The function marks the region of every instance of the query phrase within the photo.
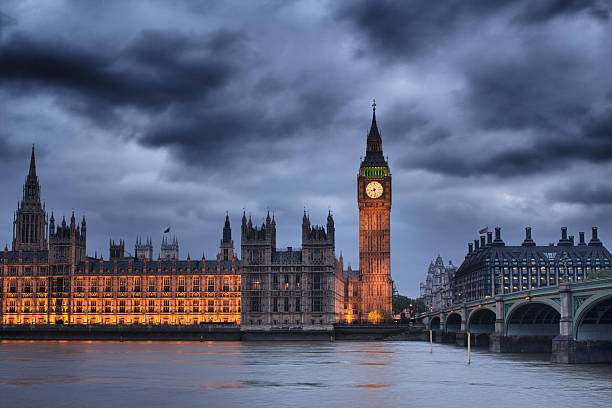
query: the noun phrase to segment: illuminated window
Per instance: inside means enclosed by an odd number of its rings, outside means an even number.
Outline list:
[[[193,279],[193,283],[192,290],[195,292],[199,292],[200,290],[200,281],[199,277],[194,277]]]
[[[93,300],[89,302],[89,309],[90,313],[96,313],[97,311],[97,305],[95,300]]]
[[[135,313],[140,313],[140,301],[138,300],[134,300],[133,307],[134,314]]]
[[[31,293],[31,282],[28,278],[28,280],[25,280],[24,285],[24,293]]]
[[[134,281],[134,292],[140,292],[141,290],[141,282],[140,278],[135,278]]]
[[[179,301],[178,299],[178,312],[180,313],[184,313],[185,310],[184,305],[184,300],[180,299]]]
[[[193,303],[193,307],[192,305],[193,311],[194,313],[198,313],[199,311],[199,302],[198,300],[194,300]]]
[[[212,313],[214,312],[214,300],[210,299],[207,302],[207,312]]]
[[[169,292],[170,290],[170,279],[168,278],[164,278],[163,281],[163,291],[165,292]]]
[[[229,300],[223,300],[223,313],[229,313]]]
[[[38,292],[41,293],[46,293],[46,280],[40,280],[38,286]]]
[[[165,313],[169,313],[170,309],[170,301],[168,300],[164,300],[163,303],[163,312]]]
[[[109,300],[105,300],[104,305],[104,309],[105,313],[111,313],[111,301]]]
[[[223,279],[223,292],[229,292],[229,288],[230,284],[229,283],[229,278],[225,277]]]
[[[10,293],[16,293],[17,291],[17,283],[15,279],[11,279],[10,282],[10,290],[9,288]]]
[[[96,293],[97,291],[97,280],[96,278],[92,278],[90,285],[90,292],[92,293]]]
[[[120,292],[126,292],[126,280],[125,278],[121,278],[120,281],[120,289],[119,287]]]
[[[83,280],[81,279],[77,279],[76,284],[76,292],[78,293],[82,293],[83,291]]]
[[[105,281],[105,292],[111,292],[111,280],[110,278],[106,278]]]
[[[39,300],[38,305],[38,311],[39,313],[43,313],[46,312],[46,302],[43,300]]]
[[[77,300],[76,303],[76,313],[82,313],[83,311],[83,301],[81,300]]]
[[[180,292],[184,292],[185,290],[185,278],[183,277],[179,277],[178,282],[178,291]]]
[[[207,291],[210,292],[214,292],[214,278],[210,277],[209,276],[207,283],[208,281],[208,285]]]
[[[153,300],[148,300],[148,312],[150,313],[154,313],[155,311],[155,301]]]
[[[287,290],[289,289],[289,275],[284,275],[284,289]]]
[[[299,290],[301,287],[301,277],[300,275],[296,275],[295,278],[296,284],[296,288]]]
[[[155,292],[155,279],[153,278],[149,278],[148,283],[148,291],[151,292]]]

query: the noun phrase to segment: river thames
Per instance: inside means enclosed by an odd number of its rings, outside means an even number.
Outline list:
[[[482,350],[473,350],[471,366],[466,364],[466,350],[450,345],[434,345],[432,355],[426,342],[285,342],[279,343],[237,342],[196,343],[192,342],[0,342],[0,406],[37,407],[228,407],[241,406],[302,407],[335,406],[358,407],[408,406],[419,407],[527,407],[610,407],[612,403],[612,365],[553,365],[548,360],[549,356],[492,354]]]

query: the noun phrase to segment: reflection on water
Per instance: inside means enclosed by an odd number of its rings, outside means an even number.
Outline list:
[[[429,344],[416,342],[290,342],[285,343],[211,342],[207,343],[175,342],[5,342],[0,343],[0,406],[89,407],[136,406],[159,407],[184,406],[228,407],[239,406],[300,406],[314,408],[321,406],[371,407],[388,406],[439,407],[450,403],[455,407],[523,407],[528,405],[547,407],[612,407],[612,365],[552,365],[548,356],[491,354],[480,350],[472,351],[472,365],[466,365],[466,350],[450,345],[434,345],[433,353],[429,354]]]

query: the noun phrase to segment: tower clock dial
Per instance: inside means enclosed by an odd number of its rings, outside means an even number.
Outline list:
[[[368,197],[373,198],[378,198],[382,196],[383,192],[383,187],[379,182],[375,181],[368,183],[366,187],[366,193]]]

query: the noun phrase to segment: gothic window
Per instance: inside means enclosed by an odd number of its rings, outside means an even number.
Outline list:
[[[82,313],[83,311],[83,301],[81,300],[77,300],[76,303],[76,313]]]
[[[223,300],[223,313],[229,313],[229,300]]]
[[[148,313],[154,313],[155,311],[155,301],[153,300],[148,300]]]
[[[16,293],[17,291],[17,283],[15,279],[11,279],[10,282],[10,290],[9,288],[10,293]]]
[[[168,300],[164,300],[163,303],[163,312],[165,313],[169,313],[170,311],[170,301]]]
[[[312,312],[316,313],[317,312],[321,312],[322,310],[322,305],[321,298],[317,297],[313,297],[315,298],[312,298]]]
[[[284,299],[284,307],[283,305],[284,312],[289,312],[289,299],[290,298],[286,297]]]
[[[24,285],[24,293],[31,293],[31,281],[29,280],[25,280]]]
[[[258,274],[251,276],[252,285],[251,289],[254,290],[261,290],[261,282],[260,275]]]
[[[298,290],[301,289],[301,277],[300,275],[296,275],[295,278],[296,283],[296,287]]]
[[[274,297],[276,298],[273,298],[273,312],[278,312],[278,298]]]
[[[199,301],[197,300],[193,300],[193,311],[194,313],[198,313],[199,311]]]
[[[214,287],[214,278],[210,277],[209,276],[207,283],[208,288],[207,291],[210,292],[214,292],[215,288]]]
[[[193,279],[192,286],[192,290],[195,292],[199,292],[200,290],[200,280],[198,277],[194,277]]]
[[[96,278],[92,278],[90,285],[90,292],[92,293],[96,293],[97,291],[97,280]]]
[[[313,274],[313,290],[321,290],[321,274],[317,273]]]
[[[76,284],[76,292],[78,293],[82,293],[83,291],[83,280],[81,279],[77,279]]]
[[[155,279],[153,278],[149,278],[148,283],[148,291],[151,292],[155,292]]]
[[[134,281],[134,292],[140,292],[141,290],[141,279],[139,278],[135,278]]]
[[[104,312],[107,313],[111,313],[111,300],[105,300],[104,308]]]
[[[140,301],[138,300],[134,300],[133,307],[134,314],[135,313],[140,313]]]
[[[89,309],[90,313],[96,313],[97,309],[96,301],[94,300],[93,300],[89,302]]]
[[[180,299],[179,301],[178,299],[178,312],[180,313],[184,313],[185,309],[184,308],[184,300]]]
[[[120,285],[119,291],[122,292],[126,292],[126,280],[125,278],[121,278],[119,287]]]
[[[106,278],[105,281],[105,292],[111,292],[111,278]]]
[[[289,275],[284,275],[284,289],[287,290],[289,289]]]
[[[164,278],[163,281],[163,291],[166,292],[170,292],[170,279],[168,278]]]
[[[296,298],[295,301],[295,312],[301,312],[301,305],[300,298]]]
[[[38,311],[39,313],[43,313],[46,312],[46,305],[44,300],[40,300],[38,303]]]
[[[251,300],[251,312],[260,312],[262,311],[261,304],[261,298],[259,297],[253,297]]]
[[[225,277],[223,279],[223,292],[229,292],[229,278]]]
[[[207,302],[207,312],[212,313],[214,312],[214,301],[213,299],[209,299]]]
[[[178,291],[180,292],[184,292],[185,290],[185,278],[183,277],[179,277],[178,287]]]

